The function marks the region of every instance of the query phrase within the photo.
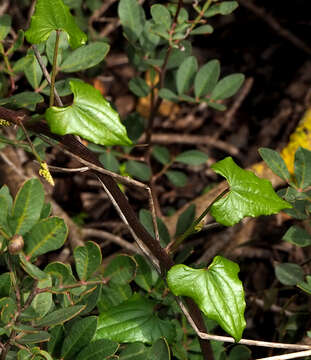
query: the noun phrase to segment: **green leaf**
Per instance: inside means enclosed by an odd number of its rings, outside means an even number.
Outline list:
[[[220,62],[217,60],[211,60],[203,66],[200,69],[197,73],[195,77],[194,84],[194,88],[195,96],[199,98],[206,95],[212,91],[215,87],[218,81],[220,73]]]
[[[161,88],[158,94],[160,97],[166,100],[172,101],[174,102],[178,102],[179,100],[178,96],[174,92],[169,89],[165,88]]]
[[[135,258],[135,259],[138,265],[136,276],[134,280],[136,284],[149,293],[157,282],[159,278],[159,275],[155,269],[146,261],[144,257],[136,253]]]
[[[62,325],[55,325],[50,331],[50,336],[51,334],[50,340],[47,347],[48,352],[56,358],[60,358],[60,352],[62,344],[64,337],[64,329]]]
[[[11,27],[11,22],[12,20],[10,15],[6,14],[0,16],[0,41],[4,40],[10,31]]]
[[[33,52],[32,52],[26,56],[30,58],[29,59],[27,63],[28,65],[24,68],[24,72],[27,79],[30,84],[33,88],[35,90],[39,88],[42,78],[43,74],[40,66]],[[45,66],[46,64],[47,66],[47,57],[43,55],[42,60]]]
[[[284,161],[277,151],[269,149],[270,148],[261,148],[258,150],[262,158],[273,172],[281,178],[286,181],[288,181],[290,177],[290,174],[288,170]]]
[[[284,285],[292,286],[296,285],[301,282],[303,282],[304,277],[304,273],[303,269],[299,265],[292,263],[280,263],[282,264],[278,264],[275,268],[275,274],[278,280]]]
[[[99,156],[99,159],[106,169],[113,172],[118,173],[119,173],[120,165],[119,161],[117,159],[113,154],[111,151],[107,151],[105,152]]]
[[[211,215],[220,223],[226,226],[231,226],[237,223],[243,218],[247,216],[256,217],[262,215],[269,215],[277,213],[281,210],[292,207],[289,203],[279,198],[274,191],[270,181],[258,178],[254,173],[242,169],[233,161],[231,157],[228,157],[212,165],[213,170],[227,179],[230,187],[229,193],[214,203],[211,208]]]
[[[251,359],[251,353],[250,349],[243,345],[237,345],[233,347],[233,348],[230,352],[228,359],[229,360],[247,360]]]
[[[182,187],[186,185],[188,180],[186,175],[182,172],[173,170],[168,170],[170,171],[165,172],[165,174],[170,182],[174,185],[178,187]]]
[[[246,325],[244,317],[245,304],[243,287],[241,282],[238,277],[239,266],[233,262],[220,256],[216,256],[208,269],[193,269],[183,264],[175,265],[168,271],[167,278],[168,285],[175,296],[186,296],[190,297],[194,300],[205,315],[214,320],[228,333],[237,341],[241,339],[243,331]]]
[[[64,4],[62,0],[37,0],[34,13],[31,19],[31,23],[29,28],[25,33],[27,41],[33,44],[37,44],[46,41],[53,30],[61,30],[67,33],[70,46],[74,49],[86,43],[87,38],[86,34],[82,32],[76,24],[74,18],[71,14],[69,8]]]
[[[69,359],[73,358],[76,353],[77,353],[86,345],[91,341],[95,333],[97,326],[97,316],[90,316],[79,320],[75,321],[71,327],[68,333],[63,342],[61,352],[61,357],[65,359]]]
[[[23,235],[31,229],[35,223],[39,220],[41,212],[44,202],[44,192],[43,187],[41,183],[38,179],[34,178],[25,182],[21,189],[19,190],[15,199],[12,212],[12,216],[9,221],[10,226],[14,234],[18,234]]]
[[[50,337],[50,335],[48,332],[44,331],[41,331],[37,333],[32,333],[23,335],[22,337],[18,337],[18,338],[16,341],[20,344],[33,344],[38,343],[45,342],[49,341]]]
[[[213,90],[211,94],[211,98],[214,100],[222,100],[228,98],[232,96],[239,90],[243,83],[245,78],[246,77],[242,74],[236,73],[238,74],[233,74],[225,77],[220,80],[217,84]]]
[[[139,38],[144,28],[145,20],[145,15],[142,7],[137,0],[120,0],[118,8],[118,13],[125,35],[130,42],[136,42]]]
[[[154,343],[150,349],[147,360],[171,360],[170,354],[170,350],[167,341],[166,342],[165,338],[162,338],[160,339],[159,339]]]
[[[130,160],[126,162],[126,169],[127,173],[136,178],[142,181],[147,181],[149,180],[151,176],[151,172],[149,167],[144,163],[132,160]]]
[[[85,307],[85,305],[75,305],[73,306],[59,309],[54,311],[50,313],[45,317],[33,323],[35,324],[32,325],[39,327],[48,327],[58,325],[68,321],[79,314]]]
[[[139,97],[143,97],[147,96],[150,92],[150,88],[146,82],[145,80],[140,77],[133,77],[129,82],[129,88],[135,95]]]
[[[41,280],[48,278],[49,275],[44,272],[41,270],[39,268],[28,261],[23,253],[20,253],[19,256],[20,261],[21,265],[25,272],[31,276],[33,278],[40,281]]]
[[[10,104],[13,108],[25,108],[31,111],[33,111],[36,109],[36,105],[44,101],[44,99],[40,94],[33,92],[26,91],[12,96],[8,98],[0,99],[0,105]]]
[[[31,306],[39,318],[41,318],[47,314],[51,308],[53,304],[52,293],[48,292],[43,292],[45,293],[40,293],[36,295],[31,304]],[[41,289],[49,287],[53,286],[52,285],[52,281],[50,276],[49,276],[45,279],[40,279],[38,282],[37,288]]]
[[[99,246],[96,242],[88,241],[84,246],[76,247],[74,250],[74,257],[75,261],[76,269],[79,279],[84,281],[90,278],[91,275],[97,270],[101,263],[102,259],[101,251]]]
[[[307,275],[306,278],[307,282],[301,282],[297,284],[297,287],[304,291],[310,295],[311,295],[311,276],[309,275]]]
[[[287,231],[283,237],[283,240],[298,246],[301,247],[311,246],[311,235],[304,229],[298,226],[291,226]]]
[[[75,360],[103,360],[115,354],[118,349],[119,345],[119,344],[113,341],[105,339],[101,339],[99,340],[93,341],[89,343],[89,345],[82,349],[80,353],[76,355]]]
[[[176,227],[176,231],[175,236],[177,237],[183,234],[192,224],[195,219],[195,208],[196,208],[195,204],[190,204],[185,211],[179,216]]]
[[[195,28],[195,29],[191,31],[191,35],[198,35],[205,34],[209,34],[213,33],[214,29],[211,25],[207,24],[205,25],[199,26]]]
[[[151,212],[144,209],[139,210],[139,219],[145,228],[154,239],[155,237],[154,229]],[[170,236],[167,228],[163,221],[159,218],[157,218],[157,222],[161,246],[165,247],[169,242],[170,240]]]
[[[76,280],[74,277],[72,273],[71,267],[69,264],[65,264],[61,262],[51,262],[45,267],[44,272],[50,274],[54,280],[55,286],[74,283]]]
[[[10,295],[11,285],[11,279],[9,271],[4,273],[0,274],[0,298],[9,296]]]
[[[187,92],[192,84],[193,79],[197,71],[198,67],[197,61],[195,57],[193,56],[189,56],[184,60],[180,66],[177,71],[176,78],[176,82],[177,90],[179,95],[184,94]]]
[[[205,13],[204,16],[207,17],[211,17],[215,15],[221,14],[222,15],[228,15],[230,14],[239,6],[237,1],[224,1],[218,4],[215,4],[208,9]]]
[[[11,233],[10,228],[9,229],[7,218],[8,220],[9,205],[8,205],[6,197],[1,194],[0,195],[0,234],[4,234],[8,237],[10,237]]]
[[[301,147],[299,147],[295,154],[295,158],[294,165],[295,169],[294,171],[297,184],[300,189],[304,189],[311,185],[311,151]]]
[[[70,53],[64,60],[60,67],[60,71],[67,72],[75,72],[87,69],[92,67],[100,63],[106,56],[110,48],[108,44],[104,42],[95,42],[79,48]]]
[[[146,343],[152,343],[161,337],[166,337],[168,341],[172,341],[175,335],[174,327],[170,321],[159,319],[154,310],[155,302],[147,299],[136,293],[132,298],[115,307],[110,308],[107,312],[103,313],[99,316],[98,328],[95,337],[96,339],[100,339],[104,338],[119,342],[135,342],[140,341]]]
[[[127,255],[118,255],[109,263],[104,272],[104,276],[109,278],[111,283],[118,285],[126,284],[133,280],[136,270],[137,265],[134,259]]]
[[[162,26],[167,30],[170,28],[172,19],[171,20],[171,15],[167,8],[164,6],[160,4],[156,4],[151,6],[151,14],[154,22]]]
[[[120,354],[120,360],[146,360],[149,350],[143,343],[139,342],[137,343],[129,344]]]
[[[186,151],[178,155],[175,159],[176,162],[180,162],[185,164],[194,165],[200,165],[206,163],[207,159],[208,161],[208,156],[204,153],[200,151],[196,150],[188,150],[190,151]]]
[[[39,255],[44,254],[50,251],[58,249],[63,245],[66,239],[68,233],[66,225],[63,219],[56,217],[49,217],[38,222],[24,237],[25,241],[25,251],[26,255],[33,258]]]
[[[153,157],[163,165],[165,165],[169,163],[171,158],[170,154],[167,148],[162,146],[155,145],[152,149],[152,153]]]
[[[94,87],[81,81],[71,80],[70,86],[74,95],[74,101],[71,106],[63,107],[50,107],[46,112],[46,118],[52,132],[59,135],[74,134],[78,135],[96,144],[107,145],[131,145],[131,140],[127,137],[125,128],[121,123],[118,114]]]
[[[5,297],[0,299],[0,309],[1,321],[6,324],[10,323],[10,322],[14,321],[15,315],[15,314],[17,311],[17,305],[15,301],[10,297]]]
[[[192,51],[191,41],[184,40],[179,43],[179,48],[173,48],[170,54],[167,64],[167,70],[170,70],[174,68],[179,67],[184,60],[191,55]],[[164,48],[161,54],[164,59],[166,55],[166,48]]]
[[[97,304],[100,313],[104,312],[108,310],[113,306],[115,306],[120,304],[126,300],[127,300],[133,295],[132,290],[129,284],[118,284],[113,282],[113,283],[107,285],[102,288],[102,292],[101,297]]]

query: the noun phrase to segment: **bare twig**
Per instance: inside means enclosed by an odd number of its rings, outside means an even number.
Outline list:
[[[294,359],[303,357],[304,358],[311,355],[311,350],[306,350],[308,351],[304,351],[287,354],[274,356],[270,357],[268,357],[257,359],[258,360],[281,360]]]

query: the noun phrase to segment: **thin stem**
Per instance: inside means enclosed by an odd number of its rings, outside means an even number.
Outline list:
[[[55,81],[57,70],[57,63],[58,51],[60,34],[60,30],[56,30],[56,37],[54,51],[53,62],[51,79],[50,92],[50,104],[49,102],[50,107],[54,106],[54,97]]]
[[[5,65],[7,69],[7,73],[9,74],[11,85],[11,93],[15,90],[15,86],[14,73],[10,64],[8,56],[3,47],[2,43],[0,43],[0,53],[2,54],[5,64]]]
[[[41,158],[35,149],[31,140],[26,129],[25,128],[21,120],[19,120],[19,124],[23,131],[29,145],[33,154],[37,160],[40,164],[42,163],[42,159]]]
[[[211,203],[201,214],[189,227],[186,231],[173,242],[168,245],[166,249],[169,253],[171,253],[177,250],[178,246],[189,236],[195,232],[196,227],[204,218],[207,215],[211,208],[213,204],[225,195],[229,190],[229,188],[227,188],[219,194]]]

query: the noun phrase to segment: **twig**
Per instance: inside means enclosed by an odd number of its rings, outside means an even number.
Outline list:
[[[308,351],[304,351],[287,354],[274,356],[270,357],[262,358],[256,360],[281,360],[294,359],[309,356],[311,355],[311,350],[306,350]]]
[[[56,30],[56,36],[54,48],[53,63],[52,67],[52,71],[50,87],[50,101],[49,103],[50,107],[54,106],[54,98],[55,82],[57,71],[57,63],[58,51],[60,35],[61,30]]]
[[[239,0],[240,4],[247,8],[264,21],[281,36],[292,43],[295,46],[310,55],[311,53],[311,48],[307,44],[292,33],[280,25],[274,17],[266,12],[264,8],[261,8],[255,5],[252,1],[248,0]]]
[[[235,156],[239,154],[239,149],[233,145],[232,145],[220,140],[215,140],[212,136],[206,135],[199,135],[168,133],[161,133],[159,134],[152,134],[151,139],[152,143],[169,144],[189,144],[204,145],[208,144],[208,145],[222,150],[226,152],[231,155]],[[145,143],[146,137],[142,136],[139,140],[140,143]]]
[[[95,237],[112,242],[129,251],[133,253],[137,253],[139,249],[133,244],[116,235],[110,233],[103,230],[94,229],[90,228],[87,228],[82,230],[82,235],[83,233],[84,238],[91,237]]]

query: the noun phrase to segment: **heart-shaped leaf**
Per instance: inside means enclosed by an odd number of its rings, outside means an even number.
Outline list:
[[[212,165],[213,170],[227,179],[230,186],[230,190],[228,194],[214,203],[211,209],[211,215],[215,218],[217,222],[227,226],[231,226],[238,222],[243,218],[247,216],[256,217],[262,215],[269,215],[277,213],[283,209],[292,207],[289,203],[281,199],[274,191],[270,181],[258,178],[255,174],[250,171],[242,169],[235,163],[231,157],[228,157]]]
[[[31,43],[36,44],[46,41],[53,30],[61,30],[67,33],[70,46],[74,49],[86,43],[87,38],[86,34],[82,32],[75,22],[74,18],[71,14],[69,8],[64,4],[62,0],[37,0],[34,14],[32,17],[31,23],[29,28],[25,33],[27,41]]]
[[[240,340],[246,324],[244,317],[245,304],[243,286],[237,275],[239,271],[239,266],[233,262],[220,256],[216,256],[208,269],[194,269],[182,264],[175,265],[169,271],[167,277],[167,283],[172,292],[177,296],[188,296],[194,300],[205,315],[214,320],[227,332],[234,337],[236,341]]]
[[[50,107],[46,112],[46,118],[52,132],[59,135],[74,134],[91,141],[96,144],[107,145],[130,145],[131,141],[127,136],[125,127],[121,124],[120,119],[118,114],[94,87],[79,80],[70,80],[70,86],[74,96],[74,101],[71,106],[63,107]]]

